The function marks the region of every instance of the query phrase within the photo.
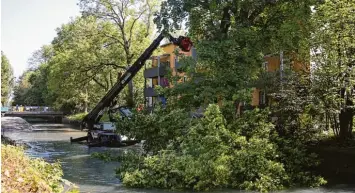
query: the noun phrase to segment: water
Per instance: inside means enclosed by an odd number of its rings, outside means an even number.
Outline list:
[[[57,160],[61,161],[64,174],[64,178],[74,183],[79,186],[81,192],[102,193],[111,193],[115,192],[130,193],[150,193],[154,192],[165,193],[170,193],[173,191],[136,189],[130,189],[123,187],[119,180],[115,177],[115,170],[120,164],[116,162],[107,162],[91,157],[90,154],[94,152],[102,152],[108,150],[113,151],[118,153],[125,149],[100,147],[90,148],[80,144],[70,143],[70,137],[81,137],[86,135],[86,133],[63,124],[35,123],[33,125],[33,131],[16,131],[6,132],[4,135],[12,139],[26,142],[31,147],[26,150],[26,154],[32,157],[39,157],[51,162]],[[346,193],[355,192],[355,188],[340,185],[331,189],[320,188],[316,189],[303,189],[287,190],[279,192],[310,193],[318,193],[329,192]],[[240,193],[244,191],[228,190],[224,190],[223,193]],[[127,147],[130,148],[138,148],[136,147]]]

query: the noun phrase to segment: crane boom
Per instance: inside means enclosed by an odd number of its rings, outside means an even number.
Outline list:
[[[150,57],[155,49],[160,45],[160,42],[164,39],[164,35],[162,32],[151,44],[134,63],[133,65],[128,68],[126,72],[122,75],[112,88],[111,88],[94,108],[86,115],[82,121],[81,126],[85,128],[92,129],[94,124],[99,121],[98,118],[100,114],[105,108],[110,106],[111,103],[114,99],[132,79],[143,66]],[[169,41],[177,45],[184,51],[190,51],[192,44],[190,40],[186,37],[179,36],[179,38],[175,38],[168,34]]]

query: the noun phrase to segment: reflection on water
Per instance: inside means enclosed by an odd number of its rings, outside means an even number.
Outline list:
[[[16,140],[20,140],[29,144],[30,148],[25,151],[30,157],[40,157],[52,162],[59,159],[61,161],[64,174],[64,178],[78,185],[81,192],[95,192],[104,193],[119,192],[132,193],[157,192],[162,193],[167,192],[171,193],[173,191],[153,190],[131,189],[124,188],[115,176],[114,170],[120,164],[116,162],[106,162],[90,157],[90,154],[94,152],[101,152],[107,150],[113,151],[119,153],[123,149],[113,148],[96,147],[89,149],[87,146],[79,144],[71,144],[69,140],[70,137],[81,137],[87,134],[79,130],[74,129],[67,125],[61,124],[35,123],[32,131],[15,131],[6,133],[6,136]],[[280,192],[314,193],[331,192],[346,193],[355,192],[355,189],[341,187],[333,189],[302,189],[282,191]],[[239,193],[242,191],[232,191],[224,190],[224,193]]]

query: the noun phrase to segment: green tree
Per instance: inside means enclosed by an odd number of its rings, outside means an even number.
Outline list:
[[[89,107],[95,105],[98,101],[116,82],[121,73],[125,70],[125,65],[122,65],[122,50],[118,46],[111,44],[110,39],[101,34],[111,34],[115,35],[111,24],[98,21],[93,17],[87,17],[83,18],[79,17],[57,29],[58,36],[52,42],[54,52],[53,56],[49,62],[50,70],[49,87],[52,92],[58,94],[54,105],[59,108],[64,105],[68,105],[80,111],[84,111]]]
[[[166,94],[170,97],[179,97],[171,101],[177,102],[183,106],[191,106],[195,107],[206,106],[210,103],[221,101],[230,106],[235,100],[249,103],[251,98],[251,89],[254,85],[254,81],[258,79],[258,75],[265,55],[278,53],[282,51],[290,54],[294,53],[305,60],[308,55],[307,40],[310,34],[310,22],[312,1],[254,1],[213,1],[209,2],[189,1],[168,1],[162,3],[161,10],[157,15],[156,21],[159,27],[172,30],[179,29],[182,23],[186,20],[187,27],[197,49],[198,61],[187,61],[183,70],[187,71],[189,79],[186,83],[174,85],[174,89],[167,89]]]
[[[355,95],[355,46],[355,13],[355,2],[344,0],[326,0],[324,4],[316,7],[313,19],[315,29],[312,40],[312,59],[314,71],[313,82],[314,80],[314,92],[316,96],[321,102],[320,108],[324,109],[324,116],[327,127],[331,127],[340,139],[345,140],[352,137],[352,130],[354,113]]]
[[[52,45],[44,45],[39,49],[33,52],[31,57],[27,60],[29,61],[27,62],[30,69],[33,70],[37,69],[41,64],[48,64],[48,63],[53,55],[53,50]]]
[[[10,63],[5,54],[1,50],[1,104],[4,106],[8,105],[9,99],[14,83],[13,70]]]
[[[297,55],[302,62],[309,60],[309,39],[311,35],[311,6],[317,2],[309,1],[288,1],[284,0],[266,1],[182,1],[167,0],[163,2],[161,10],[157,15],[156,21],[160,29],[168,29],[172,31],[179,28],[185,22],[197,49],[197,61],[187,57],[180,57],[179,61],[188,78],[185,83],[174,84],[179,77],[170,76],[174,88],[157,89],[168,97],[169,103],[166,108],[192,111],[200,107],[209,107],[201,120],[195,120],[192,126],[182,129],[172,124],[164,129],[147,125],[152,132],[144,134],[147,140],[158,133],[170,141],[167,148],[159,143],[151,156],[140,157],[138,164],[122,165],[120,173],[126,185],[136,187],[149,187],[202,189],[229,187],[267,191],[292,186],[317,186],[324,183],[323,179],[313,175],[310,169],[318,163],[313,155],[306,152],[306,144],[320,130],[315,127],[310,107],[312,96],[297,90],[304,87],[310,90],[310,82],[296,78],[283,72],[287,78],[281,79],[278,71],[272,81],[265,82],[273,85],[266,85],[270,93],[280,91],[281,99],[270,111],[245,111],[242,115],[236,116],[234,102],[251,102],[251,89],[263,75],[260,71],[265,55],[283,52],[287,55]],[[157,118],[155,122],[167,125],[175,120],[164,115],[161,119]],[[163,135],[176,130],[183,131],[181,136]],[[275,125],[271,123],[271,116],[281,113]],[[219,108],[211,104],[219,103]],[[158,148],[162,149],[159,153],[155,153]],[[162,142],[167,140],[158,139]]]
[[[103,36],[110,39],[110,44],[114,45],[119,47],[121,56],[122,56],[121,60],[124,61],[126,67],[130,66],[140,55],[145,49],[150,42],[153,28],[152,19],[153,14],[157,9],[158,1],[150,0],[146,1],[138,0],[131,1],[127,0],[118,1],[114,0],[81,0],[79,4],[84,16],[94,16],[100,20],[107,22],[114,25],[114,31],[109,33],[102,31]],[[131,81],[128,85],[128,92],[126,96],[127,100],[127,105],[131,107],[135,106],[134,95],[134,91],[133,82]],[[136,79],[140,77],[138,73],[138,75]]]
[[[31,103],[31,99],[28,98],[28,91],[30,90],[31,86],[29,79],[31,75],[34,72],[26,70],[23,74],[22,74],[16,82],[14,89],[14,94],[13,105],[30,105]]]
[[[55,98],[49,90],[48,86],[49,66],[48,63],[52,56],[53,52],[51,45],[46,45],[35,51],[29,59],[28,62],[29,67],[20,77],[15,87],[14,94],[14,99],[13,104],[23,105],[44,106],[51,106],[53,102],[53,98]]]

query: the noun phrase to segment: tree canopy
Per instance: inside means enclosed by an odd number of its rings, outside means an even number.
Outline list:
[[[12,67],[8,59],[5,54],[1,50],[1,102],[3,106],[7,106],[9,101],[9,100],[12,90],[14,82],[13,71]]]

